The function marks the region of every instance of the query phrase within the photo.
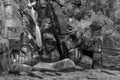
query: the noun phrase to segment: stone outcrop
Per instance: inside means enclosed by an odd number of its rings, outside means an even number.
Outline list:
[[[119,5],[119,2],[117,2],[119,0],[116,0],[115,4],[112,0],[108,1],[104,0],[95,0],[97,1],[92,0],[88,1],[89,0],[56,0],[60,3],[59,4],[52,0],[52,3],[55,10],[56,16],[57,16],[61,31],[62,34],[65,34],[69,32],[71,33],[67,34],[70,38],[66,40],[62,40],[65,42],[68,49],[72,48],[76,48],[72,50],[71,51],[72,54],[71,54],[70,58],[74,61],[75,56],[72,55],[80,53],[80,57],[82,53],[83,52],[79,52],[79,49],[74,47],[79,46],[80,49],[86,49],[94,51],[95,49],[100,52],[101,51],[103,51],[102,54],[100,53],[95,52],[94,55],[93,60],[94,58],[96,63],[95,64],[95,65],[102,66],[106,68],[109,68],[120,69],[120,62],[119,64],[120,58],[120,31],[119,27],[120,23],[119,24],[120,16],[120,10],[118,9]],[[8,47],[8,40],[5,38],[13,39],[19,39],[19,36],[20,34],[23,30],[22,18],[21,14],[19,10],[24,10],[29,12],[29,9],[26,9],[28,1],[29,0],[16,0],[16,2],[12,0],[4,0],[9,4],[11,4],[4,7],[2,0],[0,2],[0,36],[0,52],[2,53],[5,49],[5,47]],[[91,57],[85,56],[83,53],[82,57],[83,56],[81,60],[77,62],[83,63],[83,65],[92,65],[94,62]],[[41,0],[41,4],[45,7],[46,3],[45,0]],[[17,45],[14,45],[14,40],[10,44],[11,46],[9,47],[14,47]],[[56,53],[60,54],[56,51],[51,54],[58,57],[60,55],[54,55]],[[101,46],[103,40],[102,50],[101,49],[100,50]],[[26,18],[26,24],[28,24],[29,24],[29,20],[28,23]],[[95,40],[95,45],[97,46],[94,46],[94,42]],[[53,59],[57,59],[55,61],[59,59],[55,58]],[[75,57],[78,58],[79,58],[79,56]],[[96,61],[98,59],[100,61]],[[109,6],[112,5],[113,7]],[[26,15],[24,18],[27,17]],[[9,36],[8,34],[9,31]],[[73,37],[73,42],[72,40]],[[80,59],[75,59],[78,60]],[[78,4],[79,2],[79,6]],[[72,34],[72,38],[71,36]]]

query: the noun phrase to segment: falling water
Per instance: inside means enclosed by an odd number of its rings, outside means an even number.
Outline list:
[[[39,47],[42,47],[42,42],[41,31],[38,25],[37,20],[37,14],[35,10],[33,8],[32,5],[35,5],[35,2],[31,3],[28,3],[30,4],[28,5],[32,7],[31,10],[31,14],[33,19],[35,23],[35,30],[36,42]]]
[[[40,29],[36,24],[36,41],[39,47],[42,47],[42,42]]]

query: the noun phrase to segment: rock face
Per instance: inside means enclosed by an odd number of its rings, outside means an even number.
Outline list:
[[[120,53],[120,35],[119,37],[120,33],[115,29],[117,28],[111,27],[107,27],[106,26],[102,27],[104,28],[103,36],[104,34],[103,38],[102,53],[94,53],[96,54],[95,57],[96,58],[98,59],[97,64],[99,64],[99,66],[102,66],[104,68],[116,69],[120,69],[120,62],[119,64],[120,58],[119,59]]]
[[[102,60],[103,64],[103,66],[115,69],[118,68],[116,69],[120,69],[120,62],[119,64],[120,58],[120,43],[119,38],[115,39],[116,38],[108,37],[110,38],[105,38],[104,43],[104,45],[103,45],[106,49],[103,50]]]
[[[104,35],[103,38],[103,52],[102,54],[98,53],[95,53],[94,58],[94,59],[98,60],[97,59],[100,61],[94,61],[98,63],[98,66],[103,65],[101,66],[109,68],[120,69],[120,62],[119,64],[120,58],[120,50],[119,52],[120,46],[120,32],[119,28],[120,22],[119,23],[120,17],[120,9],[116,8],[118,7],[120,3],[115,0],[117,5],[116,7],[115,8],[115,3],[113,8],[113,2],[115,1],[109,0],[110,1],[104,0],[58,0],[59,4],[53,1],[55,0],[52,0],[52,3],[55,10],[56,16],[57,16],[61,31],[62,34],[66,34],[69,32],[71,32],[72,33],[67,35],[72,35],[73,39],[76,40],[73,44],[72,42],[66,40],[65,42],[68,47],[68,49],[72,47],[73,48],[79,45],[80,43],[80,48],[89,49],[87,48],[93,49],[94,48],[90,45],[93,45],[93,40],[96,39],[96,43],[98,47],[100,44],[102,42],[99,42],[97,38],[101,39],[100,38],[100,36]],[[15,2],[15,0],[5,0],[9,5],[5,6],[5,8],[3,4],[1,4],[0,5],[0,50],[1,54],[5,49],[4,47],[10,46],[8,45],[8,41],[5,39],[4,38],[14,39],[18,39],[23,27],[22,21],[22,17],[20,11],[17,10],[24,10],[29,13],[30,9],[26,9],[28,0],[16,0],[17,4],[13,2]],[[78,48],[70,51],[69,59],[70,57],[74,62],[78,61],[81,56],[81,55],[82,52],[79,52]],[[81,63],[90,65],[94,64],[92,63],[93,59],[83,55],[82,58],[80,62]],[[59,60],[59,56],[61,55],[57,55],[58,51],[54,51],[53,53],[52,51],[53,59],[54,61]],[[9,41],[11,45],[10,47],[15,46],[15,47],[19,44],[15,45],[14,44],[18,42]],[[40,2],[44,8],[46,4],[45,0],[39,0],[42,2]],[[24,21],[26,24],[30,24],[32,22],[27,21],[27,16],[23,15],[26,20]],[[116,23],[118,27],[118,29],[116,29],[116,28]],[[100,47],[97,49],[99,50],[101,48]],[[2,0],[0,2],[1,3],[2,3]],[[78,1],[79,3],[79,4],[77,3]],[[112,6],[112,7],[110,6],[111,4]],[[35,26],[32,24],[31,24],[31,25]],[[73,35],[74,33],[75,37]],[[12,44],[11,42],[12,42],[14,43]],[[80,55],[78,55],[79,53],[80,53]],[[72,39],[67,39],[70,40]],[[102,65],[101,63],[102,60]],[[8,33],[9,31],[9,35]],[[78,40],[78,44],[77,42]]]

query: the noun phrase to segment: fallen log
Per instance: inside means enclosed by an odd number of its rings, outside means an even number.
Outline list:
[[[41,70],[54,71],[59,71],[69,69],[74,69],[75,68],[75,64],[72,60],[68,59],[65,59],[57,62],[51,63],[45,63],[41,62],[39,63],[34,66],[33,67],[34,70]]]

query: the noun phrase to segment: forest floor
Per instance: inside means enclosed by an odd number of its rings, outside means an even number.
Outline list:
[[[2,75],[0,78],[0,80],[120,80],[120,71],[116,70],[112,70],[100,69],[90,69],[92,70],[87,70],[79,71],[77,70],[73,72],[74,71],[68,72],[40,72],[36,71],[32,73],[36,73],[36,74],[40,76],[38,77],[39,76],[34,77],[36,76],[32,77],[27,75],[23,73],[22,75],[16,75],[16,76],[12,74],[10,74]]]

